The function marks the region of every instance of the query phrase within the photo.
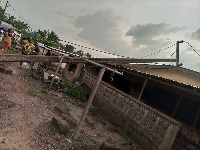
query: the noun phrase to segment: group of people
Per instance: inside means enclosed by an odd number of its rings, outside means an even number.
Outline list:
[[[9,47],[11,46],[11,43],[16,49],[16,45],[19,45],[21,48],[22,55],[38,55],[39,51],[40,51],[38,45],[32,41],[32,37],[22,37],[21,39],[21,34],[18,30],[18,32],[10,30],[5,30],[2,28],[0,28],[0,41],[1,41],[5,42],[3,43],[3,47],[2,51],[7,52]],[[30,63],[30,67],[32,68],[34,64],[35,63]],[[21,68],[23,62],[20,62],[20,67],[18,68]]]

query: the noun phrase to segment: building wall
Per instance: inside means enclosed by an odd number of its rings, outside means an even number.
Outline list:
[[[167,85],[161,82],[149,79],[148,79],[146,84],[141,98],[140,101],[169,116],[181,122],[185,126],[182,126],[181,130],[179,133],[179,135],[183,136],[184,138],[179,139],[180,136],[175,137],[177,142],[178,140],[178,149],[183,149],[181,148],[186,147],[192,150],[200,149],[200,130],[199,132],[200,126],[200,95],[197,94],[197,95],[192,92],[186,91],[181,90],[181,88],[177,88],[169,85]],[[137,99],[138,99],[139,96],[145,81],[145,78],[143,77],[138,76],[124,73],[124,75],[123,76],[117,75],[115,76],[113,81],[111,82],[108,80],[107,82],[112,85],[118,88],[117,84],[119,80],[119,78],[123,78],[128,79],[131,83],[132,81],[132,86],[130,87],[130,91],[128,94],[133,97]]]

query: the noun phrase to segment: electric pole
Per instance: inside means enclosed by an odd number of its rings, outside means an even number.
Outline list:
[[[178,68],[179,64],[179,43],[183,43],[185,41],[181,40],[183,41],[177,41],[176,46],[176,65]]]
[[[8,1],[7,1],[4,9],[0,17],[0,26],[3,18],[4,12],[5,14],[6,9],[8,6]]]

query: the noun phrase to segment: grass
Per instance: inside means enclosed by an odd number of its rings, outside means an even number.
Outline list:
[[[63,91],[67,94],[68,94],[73,97],[81,101],[82,102],[83,102],[87,101],[89,93],[88,93],[87,89],[83,86],[79,86],[75,84],[73,84],[69,82],[65,82],[64,85]]]
[[[112,141],[112,138],[110,137],[109,137],[105,140],[109,143],[113,142]]]
[[[45,102],[49,102],[57,100],[56,98],[47,94],[41,92],[37,92],[33,90],[28,90],[28,94],[31,96],[40,98],[41,99],[47,101]]]
[[[66,143],[68,147],[69,148],[77,150],[81,150],[85,148],[84,147],[87,145],[91,145],[93,144],[98,145],[99,143],[95,140],[86,134],[82,132],[81,133],[78,137],[79,138],[75,139],[73,138],[74,134],[74,131],[70,131],[65,135],[70,139],[66,140]]]

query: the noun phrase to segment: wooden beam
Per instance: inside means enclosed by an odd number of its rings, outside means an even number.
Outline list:
[[[59,56],[51,56],[35,55],[0,55],[0,62],[59,62],[60,58],[59,60]],[[63,62],[70,62],[70,59],[69,58],[65,58]],[[83,60],[82,61],[83,63]]]
[[[143,59],[127,58],[89,58],[89,60],[98,62],[101,63],[99,62],[106,63],[104,62],[111,63],[146,63],[161,62],[176,62],[176,59]]]
[[[53,56],[35,55],[26,55],[7,54],[3,55],[0,55],[0,62],[59,62],[59,56]],[[143,59],[125,58],[88,58],[88,60],[98,63],[120,63],[118,64],[127,63],[144,63],[161,62],[176,62],[176,60],[174,59]],[[63,63],[70,62],[79,63],[83,63],[87,62],[81,57],[68,57],[70,58],[65,58],[63,59]]]

